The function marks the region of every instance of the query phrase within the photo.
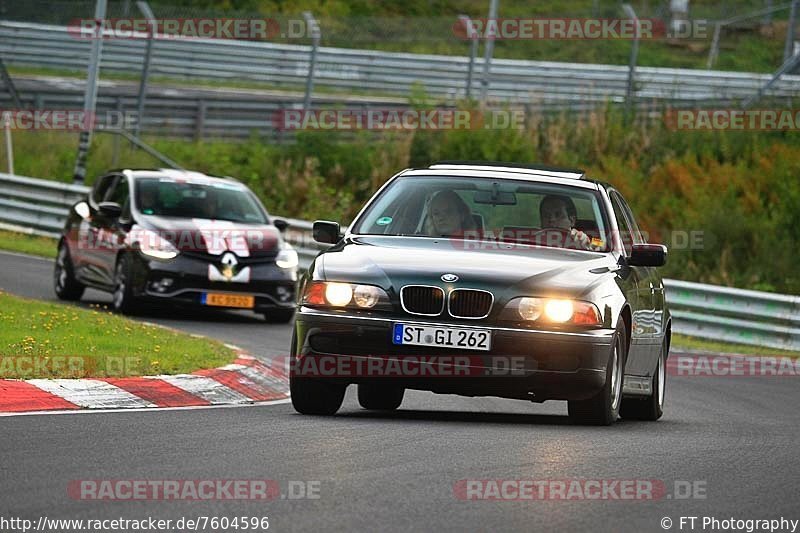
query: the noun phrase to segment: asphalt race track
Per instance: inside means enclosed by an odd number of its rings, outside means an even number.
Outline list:
[[[82,518],[175,519],[205,516],[269,516],[270,530],[459,531],[662,531],[668,517],[673,531],[691,531],[688,521],[680,528],[680,516],[746,519],[800,519],[797,483],[800,478],[800,389],[797,377],[668,377],[666,415],[657,423],[621,421],[609,428],[571,426],[563,403],[530,404],[512,400],[472,399],[409,391],[399,412],[375,415],[359,409],[352,389],[338,417],[322,418],[298,416],[289,404],[200,409],[36,415],[0,418],[1,515],[28,518]],[[203,501],[85,501],[71,498],[67,490],[70,480],[102,480],[227,479],[269,479],[279,481],[283,497],[269,502]],[[454,489],[460,480],[656,480],[667,492],[656,500],[630,500],[464,501]],[[287,354],[291,327],[270,325],[247,313],[198,313],[169,311],[158,312],[146,319],[240,345],[263,360]],[[0,253],[0,288],[11,293],[53,301],[50,261]],[[317,499],[292,499],[289,488],[301,482],[319,487]],[[106,295],[89,290],[81,305],[110,301]],[[703,531],[699,517],[693,531]]]

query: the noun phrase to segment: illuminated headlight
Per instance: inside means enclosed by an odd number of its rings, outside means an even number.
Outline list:
[[[168,260],[173,259],[178,256],[179,252],[177,248],[171,243],[158,235],[154,232],[149,231],[141,232],[138,243],[140,252],[147,257],[163,260]]]
[[[358,285],[340,282],[326,282],[316,281],[308,284],[302,298],[302,304],[321,306],[346,307],[365,309],[372,309],[379,305],[385,309],[391,307],[387,293],[379,287],[370,285]]]
[[[298,254],[294,249],[290,248],[285,248],[280,251],[276,258],[276,265],[281,268],[286,269],[294,268],[298,266]]]
[[[338,307],[343,307],[350,303],[353,295],[353,291],[350,285],[345,283],[328,283],[325,289],[325,298],[329,304]]]
[[[547,300],[544,307],[544,314],[548,321],[559,323],[563,323],[568,321],[572,318],[573,312],[573,303],[569,300]]]
[[[510,300],[500,315],[500,320],[532,322],[539,324],[563,324],[589,326],[598,326],[602,324],[601,316],[596,305],[590,302],[566,299],[556,299],[532,297],[520,297]]]

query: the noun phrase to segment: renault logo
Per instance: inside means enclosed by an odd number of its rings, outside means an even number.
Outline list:
[[[448,273],[449,274],[444,274],[441,276],[441,280],[445,282],[454,282],[458,280],[459,278],[457,275]]]
[[[227,253],[222,256],[221,262],[222,264],[221,273],[229,282],[234,276],[235,267],[238,265],[238,261],[233,253]]]

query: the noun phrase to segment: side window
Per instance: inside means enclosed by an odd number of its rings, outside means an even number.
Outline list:
[[[91,196],[92,203],[96,206],[96,205],[103,202],[108,191],[114,182],[116,176],[112,175],[104,176],[98,179],[92,191]]]
[[[620,239],[625,251],[626,257],[630,255],[632,251],[633,236],[627,219],[624,214],[624,210],[620,202],[621,198],[619,195],[612,191],[610,197],[620,235]]]
[[[639,244],[646,242],[642,235],[630,208],[626,201],[619,193],[615,192],[615,196],[617,196],[621,207],[628,221],[629,221],[634,240],[634,243]]]
[[[130,218],[130,198],[128,180],[123,176],[118,176],[113,187],[110,188],[106,193],[104,201],[113,202],[119,204],[122,208],[122,219]]]

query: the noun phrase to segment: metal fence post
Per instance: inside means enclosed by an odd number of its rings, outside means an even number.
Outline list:
[[[640,26],[638,17],[630,4],[623,4],[622,7],[626,14],[635,21],[636,31],[631,50],[627,85],[625,101],[626,116],[630,114],[635,94],[634,88],[635,80],[635,72],[638,55],[640,32]]]
[[[148,4],[145,0],[140,0],[136,2],[138,7],[147,20],[151,23],[147,39],[140,82],[137,106],[137,113],[136,124],[134,130],[134,135],[138,137],[140,133],[141,127],[144,117],[144,111],[148,80],[154,37],[157,29],[154,15]]]
[[[205,122],[206,118],[207,109],[207,105],[206,101],[202,99],[198,101],[198,107],[196,119],[195,124],[195,140],[199,141],[203,139]]]
[[[317,53],[321,37],[321,31],[317,22],[309,11],[303,13],[307,28],[312,31],[312,46],[310,54],[309,65],[303,107],[304,111],[308,112],[311,102],[311,97],[313,89],[315,69]]]
[[[481,101],[485,102],[488,96],[490,70],[490,66],[492,58],[494,45],[495,35],[489,35],[489,31],[484,31],[485,39],[485,48],[482,80],[481,93]],[[492,23],[496,29],[497,27],[496,23],[499,0],[491,0],[487,24],[487,28]]]
[[[722,23],[723,22],[719,21],[715,24],[715,28],[709,52],[709,55],[707,59],[706,68],[710,70],[718,58],[720,36],[722,28]]]
[[[3,83],[8,91],[14,105],[17,110],[22,109],[22,105],[18,93],[11,77],[6,68],[4,63],[0,57],[0,77],[2,77]]]
[[[475,29],[470,18],[466,15],[460,15],[458,18],[464,26],[466,30],[466,35],[470,42],[470,54],[466,84],[465,97],[470,100],[471,97],[472,81],[473,77],[474,67],[479,42],[478,33]]]
[[[791,4],[785,44],[783,60],[786,61],[794,55],[794,28],[796,21],[798,2],[798,0],[793,0]]]
[[[15,174],[14,169],[13,144],[11,130],[11,120],[8,113],[3,113],[3,125],[5,138],[8,174],[13,175]]]
[[[85,180],[86,172],[86,162],[91,141],[91,135],[95,120],[94,116],[97,94],[97,85],[99,73],[103,39],[102,25],[106,15],[107,0],[97,0],[95,11],[95,29],[89,61],[84,107],[84,118],[75,165],[73,178],[75,183],[81,183]]]

